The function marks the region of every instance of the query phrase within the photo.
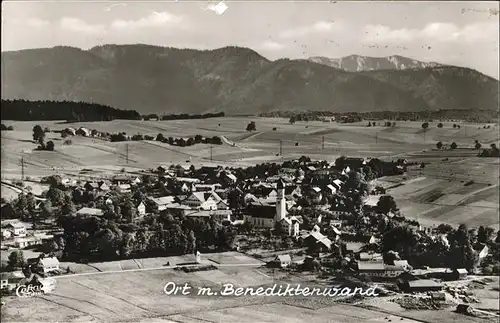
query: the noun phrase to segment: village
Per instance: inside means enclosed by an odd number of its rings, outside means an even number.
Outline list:
[[[401,214],[393,198],[383,188],[372,184],[375,179],[383,176],[404,175],[408,167],[419,167],[403,159],[387,162],[375,159],[340,157],[333,163],[318,161],[303,156],[296,160],[285,161],[281,164],[269,163],[243,169],[218,166],[168,165],[133,174],[123,173],[104,179],[82,180],[54,175],[40,181],[51,187],[42,197],[21,193],[17,199],[2,205],[2,254],[8,251],[8,262],[2,255],[2,295],[16,292],[16,288],[29,282],[41,285],[54,283],[47,277],[72,274],[71,268],[62,263],[85,263],[195,254],[193,264],[201,264],[200,255],[211,253],[238,252],[259,260],[267,267],[287,272],[311,272],[316,275],[334,277],[345,283],[363,287],[377,282],[382,295],[415,295],[398,300],[401,306],[410,309],[438,309],[451,298],[459,311],[469,315],[498,315],[471,308],[478,302],[463,283],[469,275],[480,275],[485,261],[498,258],[498,232],[495,240],[493,229],[481,227],[474,238],[464,225],[456,229],[448,225],[425,227]],[[38,255],[24,259],[24,253]]]

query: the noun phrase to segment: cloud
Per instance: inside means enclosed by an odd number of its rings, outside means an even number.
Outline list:
[[[30,18],[25,20],[26,25],[30,27],[39,28],[49,25],[49,22],[45,20],[37,18]]]
[[[283,31],[280,35],[281,38],[286,38],[286,39],[305,36],[309,34],[315,33],[336,32],[342,30],[342,23],[338,22],[328,21],[319,21],[311,25],[303,26]]]
[[[89,34],[100,34],[106,32],[105,26],[99,24],[95,25],[89,24],[83,20],[77,18],[69,17],[62,18],[60,23],[62,28],[73,32]]]
[[[149,16],[141,18],[137,20],[115,20],[111,25],[112,28],[119,29],[133,29],[155,27],[160,27],[176,25],[180,23],[184,20],[182,16],[178,16],[167,12],[152,12]]]
[[[258,46],[257,47],[258,50],[277,51],[284,49],[285,47],[284,45],[274,41],[268,40],[269,41],[265,41]]]
[[[464,27],[460,28],[454,24],[450,23],[433,22],[426,25],[421,29],[409,29],[405,28],[397,29],[393,29],[385,25],[367,25],[365,28],[365,33],[363,38],[363,42],[376,43],[392,43],[396,42],[403,43],[407,43],[415,41],[434,42],[455,42],[462,41],[469,42],[494,41],[498,39],[498,23],[492,22],[483,22],[465,25]]]

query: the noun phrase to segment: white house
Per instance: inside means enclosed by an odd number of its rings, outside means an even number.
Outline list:
[[[174,203],[175,197],[173,196],[162,196],[164,197],[157,198],[153,198],[151,199],[156,206],[158,207],[158,211],[162,211],[166,209],[167,209],[167,205]]]
[[[16,288],[21,280],[25,279],[25,275],[20,271],[16,271],[12,272],[4,272],[0,273],[1,280],[0,289],[5,290],[12,290]]]
[[[11,231],[13,235],[18,237],[22,237],[26,236],[26,228],[22,223],[18,222],[14,222],[6,225],[6,228],[10,231]]]
[[[136,207],[137,211],[137,215],[140,216],[144,216],[146,213],[146,208],[145,204],[141,201]]]
[[[203,210],[216,210],[218,202],[222,199],[214,192],[194,192],[186,198],[182,203],[191,207],[196,208]]]
[[[37,268],[45,273],[48,273],[59,270],[59,262],[57,258],[55,257],[43,257],[45,258],[40,258],[38,261]]]
[[[299,235],[300,231],[300,224],[298,220],[295,216],[291,216],[293,217],[286,217],[281,220],[281,223],[284,230],[289,236],[296,237]]]
[[[289,267],[292,261],[291,256],[287,254],[288,255],[278,255],[275,259],[275,261],[282,267],[280,268],[284,268]]]
[[[84,207],[82,208],[75,213],[78,215],[88,215],[97,216],[101,216],[104,214],[102,210],[101,209]]]

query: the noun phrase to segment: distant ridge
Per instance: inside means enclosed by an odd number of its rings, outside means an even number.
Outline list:
[[[354,72],[378,70],[387,70],[394,69],[398,70],[413,69],[419,69],[433,67],[443,66],[442,64],[431,62],[425,62],[402,56],[395,55],[384,57],[374,57],[355,55],[352,55],[340,58],[331,58],[319,56],[309,58],[310,61],[345,70],[345,71]]]
[[[195,114],[224,112],[228,115],[251,114],[274,111],[303,111],[307,110],[341,112],[410,111],[433,111],[442,109],[481,110],[496,110],[498,102],[498,81],[471,69],[428,63],[409,63],[409,59],[399,56],[383,59],[378,63],[354,55],[341,60],[345,68],[357,68],[352,72],[308,60],[280,59],[272,62],[250,48],[236,47],[225,47],[213,50],[178,49],[139,44],[141,45],[104,45],[85,50],[63,46],[7,52],[2,52],[2,99],[48,100],[55,101],[81,101],[101,104],[123,110],[134,110],[142,114],[178,114],[182,113]],[[380,66],[376,70],[369,66]]]

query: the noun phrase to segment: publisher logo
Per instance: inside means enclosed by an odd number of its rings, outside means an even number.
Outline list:
[[[32,297],[45,294],[45,291],[39,286],[28,284],[30,285],[19,285],[16,289],[16,294],[18,297],[25,298]]]

